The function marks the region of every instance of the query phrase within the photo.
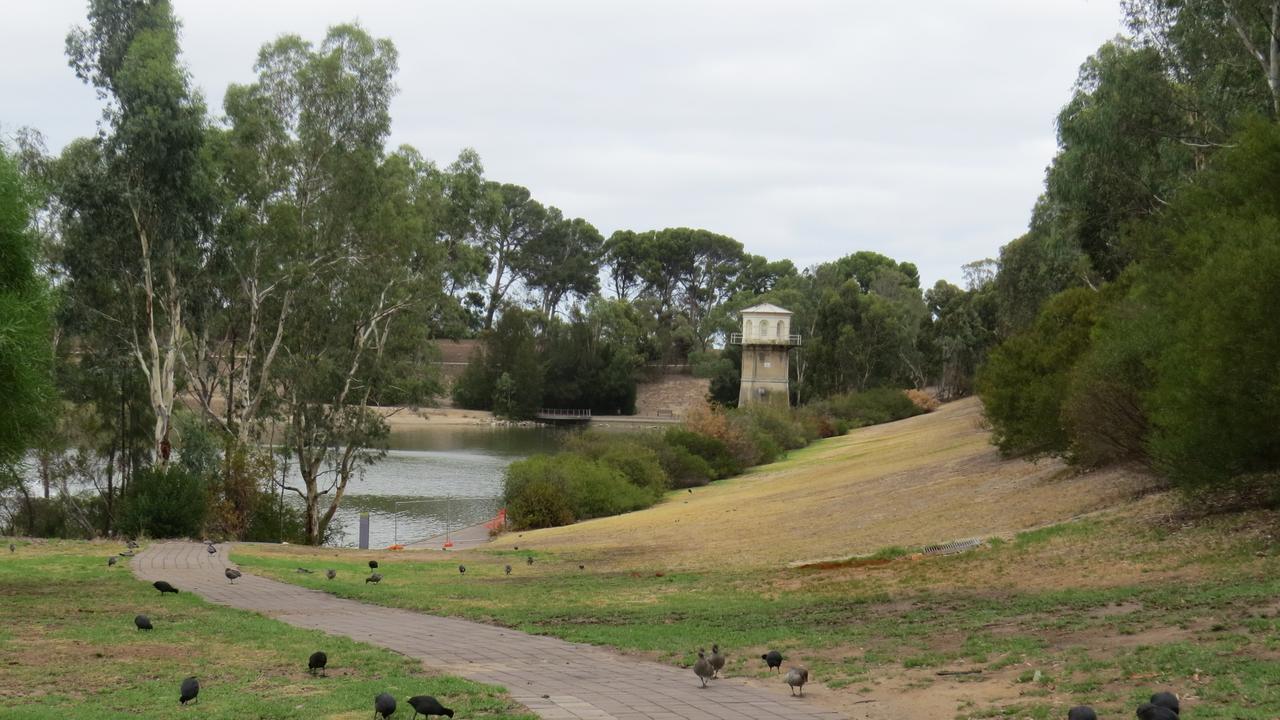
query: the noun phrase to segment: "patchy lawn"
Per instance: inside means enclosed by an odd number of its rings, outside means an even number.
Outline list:
[[[6,718],[112,719],[201,717],[241,720],[245,718],[368,718],[375,695],[386,690],[401,699],[417,694],[434,694],[467,718],[531,720],[534,716],[522,711],[500,689],[425,671],[420,663],[379,648],[291,626],[251,613],[211,605],[188,593],[163,596],[131,575],[124,557],[114,569],[107,566],[107,557],[124,548],[115,543],[17,542],[17,551],[9,554],[6,539],[0,552],[0,715]],[[197,676],[201,685],[198,703],[188,709],[178,706],[179,684],[186,676]],[[307,657],[317,649],[329,655],[328,677],[311,677],[307,672]],[[155,629],[147,633],[134,629],[133,618],[139,613],[149,615]]]
[[[759,655],[769,648],[808,665],[819,687],[814,699],[845,709],[853,718],[1059,718],[1071,704],[1092,704],[1105,717],[1130,717],[1137,703],[1156,689],[1174,689],[1185,698],[1184,719],[1280,717],[1280,549],[1272,535],[1278,516],[1263,512],[1188,520],[1176,515],[1171,498],[1156,494],[1107,513],[992,540],[984,548],[959,555],[921,558],[889,547],[869,561],[819,569],[740,566],[671,572],[658,570],[660,558],[587,559],[513,546],[454,555],[239,546],[232,555],[246,570],[355,599],[478,620],[568,639],[605,645],[677,664],[691,664],[695,648],[717,642],[728,650],[730,674],[768,679]],[[381,560],[382,585],[364,584],[370,557]],[[295,573],[298,566],[337,569],[337,580]],[[705,551],[720,552],[713,538]]]

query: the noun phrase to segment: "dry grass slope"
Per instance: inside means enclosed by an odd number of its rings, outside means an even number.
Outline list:
[[[990,445],[977,399],[948,404],[934,413],[894,423],[860,429],[792,453],[785,461],[761,468],[745,476],[688,493],[673,493],[666,502],[649,510],[552,529],[522,533],[521,544],[540,549],[624,566],[651,566],[657,561],[670,568],[751,567],[777,566],[795,561],[869,553],[886,546],[916,546],[964,538],[1004,535],[1112,507],[1145,491],[1152,483],[1146,475],[1121,468],[1085,475],[1074,474],[1057,461],[1002,460]]]

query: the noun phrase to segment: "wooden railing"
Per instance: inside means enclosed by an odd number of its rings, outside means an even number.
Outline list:
[[[543,419],[587,419],[591,418],[591,409],[544,409],[537,410],[536,417]]]

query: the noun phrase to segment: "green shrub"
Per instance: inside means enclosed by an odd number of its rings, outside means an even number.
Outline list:
[[[804,428],[796,419],[795,412],[790,408],[773,405],[757,404],[735,410],[736,416],[748,423],[757,431],[769,437],[774,445],[783,450],[797,449],[806,446],[809,442]]]
[[[674,427],[667,430],[663,437],[666,444],[684,449],[705,462],[712,472],[711,479],[718,479],[732,476],[741,472],[743,468],[725,443],[719,439],[681,427]]]
[[[1099,308],[1099,293],[1089,289],[1077,288],[1060,293],[1048,301],[1031,328],[1013,336],[994,349],[978,374],[977,387],[993,430],[993,440],[1004,455],[1041,455],[1065,452],[1070,444],[1063,417],[1063,411],[1072,371],[1076,363],[1088,349]]]
[[[715,477],[713,469],[704,459],[692,453],[683,446],[668,444],[662,435],[653,434],[648,436],[648,445],[655,453],[667,477],[670,488],[681,489],[705,485]]]
[[[887,388],[877,388],[860,392],[838,395],[827,399],[823,404],[835,418],[846,421],[850,427],[860,427],[894,421],[917,415],[923,412],[902,390]]]
[[[200,537],[207,510],[207,498],[204,482],[198,477],[175,466],[165,469],[152,467],[141,470],[134,474],[122,499],[118,527],[126,535],[160,538]]]
[[[661,465],[657,455],[653,450],[635,442],[619,442],[606,450],[599,458],[600,462],[618,471],[633,485],[654,494],[655,498],[670,487],[668,478]]]
[[[602,461],[597,461],[576,452],[562,452],[554,456],[538,455],[514,463],[507,468],[504,494],[509,521],[518,529],[558,526],[579,520],[622,513],[647,507],[656,501],[658,492],[631,484],[622,472]]]

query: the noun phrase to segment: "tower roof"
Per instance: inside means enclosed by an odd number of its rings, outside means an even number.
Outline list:
[[[754,313],[781,314],[790,315],[794,313],[784,308],[768,303],[762,303],[743,309],[740,313]]]

